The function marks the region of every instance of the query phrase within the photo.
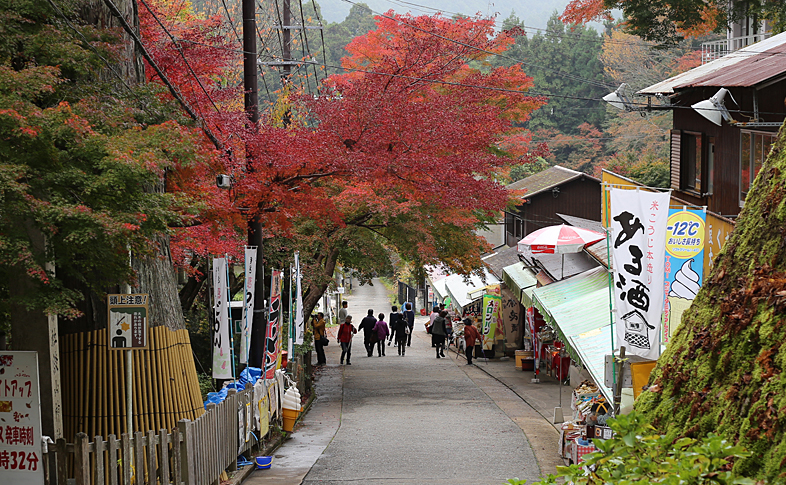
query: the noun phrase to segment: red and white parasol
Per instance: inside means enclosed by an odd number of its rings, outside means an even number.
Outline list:
[[[605,238],[605,234],[572,226],[562,225],[551,226],[534,231],[518,242],[517,248],[519,253],[528,254],[555,254],[576,253],[581,251],[584,246],[597,242]]]
[[[517,247],[518,253],[527,256],[535,254],[562,254],[562,272],[561,279],[564,278],[564,254],[580,252],[585,246],[599,241],[605,238],[605,234],[572,226],[562,225],[551,226],[534,231],[518,242]]]

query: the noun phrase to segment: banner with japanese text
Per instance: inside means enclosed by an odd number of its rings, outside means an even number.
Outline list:
[[[265,340],[265,357],[264,361],[265,379],[270,380],[275,379],[275,372],[279,364],[281,344],[280,333],[281,328],[282,306],[281,298],[283,275],[282,271],[273,270],[271,277],[271,287],[268,317]]]
[[[666,231],[669,211],[670,192],[659,193],[640,190],[629,190],[610,188],[610,207],[612,238],[612,255],[615,278],[614,282],[616,334],[615,349],[625,346],[627,353],[636,355],[656,361],[660,354],[660,326],[664,300],[664,278]]]
[[[241,325],[241,332],[239,356],[239,362],[244,364],[248,362],[251,334],[251,329],[253,321],[254,303],[254,294],[256,279],[256,267],[257,247],[245,246],[245,283],[244,302]]]
[[[487,294],[483,296],[482,330],[481,335],[483,339],[483,350],[491,350],[495,342],[495,338],[498,326],[500,325],[501,296],[495,295]]]
[[[302,277],[299,256],[299,252],[295,252],[294,257],[295,265],[294,265],[296,284],[295,312],[294,315],[294,331],[293,340],[295,344],[302,345],[304,341],[305,327],[303,309],[301,281]]]
[[[665,300],[663,319],[663,338],[664,344],[668,342],[679,324],[683,313],[692,303],[702,284],[704,268],[704,251],[706,235],[705,231],[706,209],[688,209],[683,207],[670,209],[667,227],[667,233],[665,263],[665,275],[664,290],[666,295]]]
[[[226,258],[213,258],[214,313],[213,324],[213,357],[212,374],[215,379],[232,379],[231,349],[232,343],[230,338],[231,332],[229,317],[228,286],[228,267]]]
[[[42,434],[39,380],[37,352],[21,351],[0,351],[0,480],[3,484],[26,485],[44,485],[44,478],[42,452]]]

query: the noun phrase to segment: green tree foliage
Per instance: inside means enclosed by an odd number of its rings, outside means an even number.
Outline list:
[[[754,481],[728,469],[735,459],[750,457],[750,453],[715,434],[711,433],[701,439],[683,438],[675,441],[664,435],[659,435],[639,413],[634,412],[608,421],[615,434],[613,438],[606,440],[593,440],[599,451],[584,456],[584,463],[557,468],[559,472],[533,484],[550,485],[564,482],[579,485],[603,485],[608,484],[625,485],[637,483],[675,485],[687,484],[706,485],[712,484],[721,485],[744,484],[753,485]],[[511,485],[523,485],[526,481],[512,479],[507,481]]]
[[[357,4],[352,6],[348,15],[342,22],[328,24],[324,33],[324,39],[327,58],[327,66],[341,66],[341,59],[349,54],[345,47],[356,37],[364,35],[376,29],[376,25],[371,10],[364,4]],[[327,71],[328,75],[333,74],[340,74],[345,72],[334,67],[328,67]]]
[[[526,125],[530,130],[553,129],[565,134],[578,134],[583,122],[599,128],[605,118],[605,106],[596,100],[609,92],[609,85],[599,58],[603,41],[602,37],[593,29],[582,25],[564,25],[555,11],[549,20],[546,31],[537,33],[531,38],[523,34],[524,22],[513,13],[502,22],[502,29],[515,37],[515,43],[506,53],[507,58],[498,56],[495,61],[496,65],[511,65],[517,62],[509,58],[522,61],[524,70],[534,79],[535,92],[586,99],[549,98],[547,105],[534,113]]]
[[[45,1],[9,0],[0,4],[0,202],[0,306],[9,305],[10,284],[25,275],[33,281],[34,289],[16,297],[15,303],[68,316],[77,316],[76,306],[86,289],[102,293],[108,286],[135,278],[128,264],[128,250],[141,254],[152,254],[151,241],[198,206],[184,196],[156,190],[165,174],[177,181],[177,170],[204,161],[203,142],[194,131],[173,120],[181,119],[174,107],[158,102],[158,92],[127,88],[115,79],[106,63],[113,63],[117,39],[110,33],[79,24],[80,38]],[[76,4],[62,14],[78,19]],[[45,266],[54,262],[55,273]]]
[[[786,132],[782,126],[778,139],[756,179],[730,238],[724,246],[691,307],[686,311],[673,339],[651,376],[651,387],[637,399],[636,407],[652,425],[672,439],[688,437],[699,438],[715,432],[733,443],[743,445],[751,454],[734,462],[734,470],[744,475],[781,484],[786,480],[786,419],[782,411],[786,408],[786,382],[783,371],[786,366],[786,335],[786,251],[784,247],[784,229],[786,221]]]

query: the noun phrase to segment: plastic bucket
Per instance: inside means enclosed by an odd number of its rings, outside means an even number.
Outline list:
[[[638,398],[642,391],[642,388],[647,385],[651,373],[657,362],[655,361],[649,361],[645,362],[637,362],[635,363],[631,362],[630,366],[631,370],[634,399]]]

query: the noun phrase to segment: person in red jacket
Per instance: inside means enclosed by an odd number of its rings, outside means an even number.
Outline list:
[[[344,365],[344,359],[346,355],[346,364],[351,365],[350,359],[351,357],[351,345],[353,336],[358,332],[352,324],[352,315],[347,315],[346,319],[340,326],[338,334],[338,338],[342,351],[340,359],[340,364]]]
[[[472,323],[471,319],[467,318],[463,321],[464,325],[465,353],[467,361],[467,365],[471,365],[473,356],[473,350],[477,341],[481,339],[481,337],[478,331]]]

